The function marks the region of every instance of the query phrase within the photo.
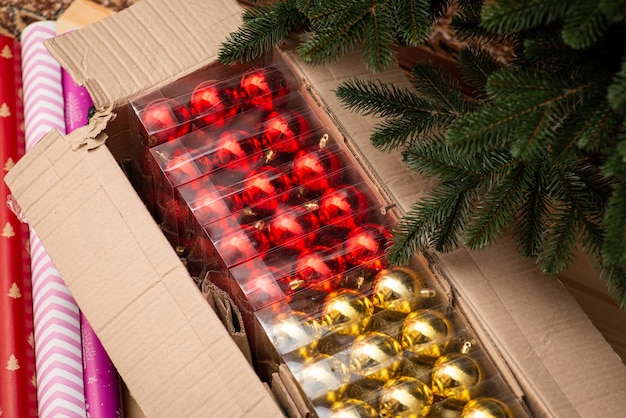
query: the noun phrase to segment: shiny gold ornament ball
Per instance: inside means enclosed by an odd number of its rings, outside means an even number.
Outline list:
[[[420,380],[415,378],[403,376],[386,382],[381,391],[379,409],[379,416],[383,418],[417,418],[426,417],[430,411],[434,396],[429,386]]]
[[[416,309],[422,300],[421,293],[423,285],[422,281],[417,273],[411,268],[395,266],[381,271],[376,275],[374,280],[373,301],[375,307],[405,314],[407,314]]]
[[[438,311],[431,309],[422,309],[410,313],[405,319],[403,325],[401,342],[404,349],[412,353],[419,359],[423,359],[429,361],[434,361],[445,353],[450,340],[454,335],[454,328],[450,320],[443,314]]]
[[[488,397],[482,397],[471,400],[466,404],[461,413],[461,418],[513,418],[513,414],[508,406],[503,402],[497,399]]]
[[[278,352],[282,355],[296,351],[298,355],[306,360],[311,358],[322,334],[322,329],[320,323],[309,315],[299,311],[290,311],[292,312],[278,314],[268,331],[268,333]]]
[[[399,342],[395,339],[387,334],[380,332],[371,332],[359,336],[355,339],[350,348],[350,366],[352,371],[366,378],[372,379],[384,382],[395,376],[400,366],[402,348]]]
[[[350,371],[347,365],[336,357],[327,355],[320,355],[308,361],[299,369],[294,371],[294,375],[300,386],[309,399],[322,401],[329,404],[336,402],[342,398],[350,380]]]
[[[435,395],[448,398],[448,399],[462,403],[468,402],[473,397],[475,386],[483,380],[483,373],[482,369],[476,360],[466,354],[454,353],[442,356],[436,361],[433,367],[432,378],[432,389]]]
[[[365,329],[371,320],[374,310],[372,302],[360,292],[348,289],[340,289],[329,293],[324,300],[321,324],[330,332],[334,332],[339,334],[356,336],[361,334]]]
[[[366,402],[358,399],[350,398],[333,403],[330,408],[330,413],[327,418],[377,418],[378,416],[376,409]]]

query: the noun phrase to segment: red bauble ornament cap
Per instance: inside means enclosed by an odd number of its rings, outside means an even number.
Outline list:
[[[151,102],[140,111],[140,119],[148,137],[147,141],[147,145],[151,147],[174,139],[183,135],[189,132],[191,128],[190,119],[190,112],[184,105],[173,99],[165,98],[161,98]]]
[[[332,225],[350,229],[365,221],[367,217],[365,210],[369,207],[369,201],[367,197],[358,187],[348,184],[343,184],[335,187],[331,187],[325,190],[320,199],[318,214],[320,221],[325,225]]]
[[[240,103],[237,90],[215,80],[208,80],[198,84],[192,92],[190,99],[190,111],[195,124],[199,127],[210,125],[215,125],[220,126],[224,124],[225,120],[233,116],[239,112],[240,107]]]
[[[280,70],[271,66],[258,68],[251,68],[242,75],[240,82],[240,91],[247,107],[256,107],[270,112],[274,107],[274,100],[278,98],[286,95],[291,91],[284,75]]]

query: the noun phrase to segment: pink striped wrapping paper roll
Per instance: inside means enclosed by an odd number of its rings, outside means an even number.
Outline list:
[[[91,418],[108,418],[122,416],[121,389],[119,376],[111,360],[85,316],[81,312],[80,321],[82,332],[83,375],[85,392],[86,410]],[[72,78],[65,70],[61,68],[64,106],[64,115],[67,134],[87,123],[89,110],[93,103],[86,89],[76,84]]]
[[[69,417],[86,417],[83,375],[80,318],[80,313],[76,302],[53,264],[35,231],[31,227],[30,234],[31,268],[32,272],[37,388],[40,418],[64,416]],[[52,127],[64,135],[65,130],[61,72],[60,66],[49,54],[43,45],[44,40],[56,35],[56,23],[52,21],[31,23],[24,29],[21,40],[23,54],[22,65],[25,135],[27,153]]]

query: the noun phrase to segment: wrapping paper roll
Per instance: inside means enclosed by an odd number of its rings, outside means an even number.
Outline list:
[[[118,373],[100,341],[89,324],[86,318],[81,313],[81,320],[83,345],[84,378],[85,386],[86,408],[90,418],[102,418],[121,417],[123,413],[121,398],[121,384]]]
[[[86,409],[90,418],[106,418],[122,416],[121,391],[121,383],[116,369],[97,336],[94,332],[86,317],[81,312],[80,321],[82,332],[83,373],[85,393]],[[86,89],[76,84],[72,78],[65,70],[61,69],[62,79],[65,123],[67,134],[87,123],[89,110],[93,103]]]
[[[31,266],[32,272],[38,405],[40,418],[57,416],[86,417],[80,322],[80,313],[76,302],[49,257],[35,231],[31,227],[30,236]],[[30,150],[51,128],[65,134],[64,108],[60,67],[43,46],[43,41],[56,35],[56,23],[52,21],[31,23],[22,33],[22,64],[26,152]]]
[[[0,354],[0,415],[11,417],[31,417],[37,415],[37,400],[35,382],[35,359],[33,329],[32,285],[29,259],[27,226],[18,219],[7,204],[10,192],[4,182],[4,176],[24,153],[23,112],[21,97],[21,48],[19,42],[12,37],[0,36],[0,125],[0,195],[0,284]]]

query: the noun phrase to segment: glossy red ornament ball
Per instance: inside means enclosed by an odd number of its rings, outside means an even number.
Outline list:
[[[242,209],[244,205],[240,195],[234,192],[230,189],[222,186],[213,186],[216,188],[212,191],[207,193],[200,192],[198,195],[189,205],[195,218],[199,225],[203,226],[220,220]]]
[[[261,166],[264,160],[263,149],[260,141],[254,136],[247,131],[239,130],[227,130],[220,135],[216,142],[213,154],[213,163],[216,168],[227,168],[230,170],[247,173]]]
[[[336,153],[326,148],[321,148],[314,150],[301,150],[294,156],[292,168],[292,179],[295,186],[302,186],[311,191],[322,191],[338,183],[340,176],[339,170],[342,168],[342,163]]]
[[[274,213],[280,204],[285,203],[289,198],[289,193],[287,193],[292,187],[292,183],[289,176],[282,171],[274,167],[268,166],[263,166],[258,169],[254,170],[248,174],[244,180],[242,195],[243,201],[246,206],[253,206],[254,210]]]
[[[335,289],[347,267],[345,259],[340,251],[335,248],[331,248],[322,246],[314,246],[304,251],[299,255],[294,267],[293,272],[288,278],[289,282],[285,284],[292,290],[297,290],[301,288],[309,288],[313,287],[319,291],[329,292]]]
[[[231,266],[242,262],[256,256],[264,253],[270,249],[269,239],[262,230],[251,225],[244,225],[233,232],[216,243],[216,248],[226,265]]]
[[[207,80],[197,85],[192,92],[190,99],[190,111],[195,124],[199,127],[210,125],[222,126],[226,120],[239,112],[240,106],[239,95],[236,89],[228,86],[215,80]]]
[[[151,147],[174,139],[184,135],[191,130],[190,113],[187,107],[173,99],[163,98],[150,102],[140,113],[140,118],[147,135],[147,145]]]
[[[257,68],[251,68],[242,75],[240,82],[240,91],[244,102],[247,107],[255,107],[267,111],[272,111],[275,105],[274,101],[278,98],[286,95],[290,92],[290,88],[284,75],[279,69],[271,66]]]
[[[316,238],[316,233],[320,226],[320,223],[315,213],[303,207],[294,207],[293,209],[280,211],[268,222],[267,232],[269,240],[272,246],[281,246],[287,249],[299,252],[303,251],[311,246]]]
[[[373,261],[379,259],[384,256],[385,250],[391,238],[391,234],[387,228],[377,223],[365,223],[351,230],[347,237],[345,253],[346,259],[349,265],[354,266],[362,265]]]
[[[271,113],[261,127],[262,134],[261,138],[264,148],[276,153],[292,155],[303,149],[306,145],[305,140],[310,129],[309,121],[299,112],[294,110],[286,110],[282,111],[275,111]]]
[[[318,212],[318,216],[322,224],[327,225],[332,225],[344,228],[352,229],[367,219],[367,214],[366,210],[369,206],[369,201],[366,195],[360,189],[353,185],[347,184],[343,184],[335,187],[331,187],[325,190],[320,199]]]
[[[183,184],[199,177],[201,173],[196,164],[192,156],[183,149],[177,148],[167,150],[164,146],[173,143],[173,141],[151,149],[154,159],[161,167],[161,169],[168,180],[171,186],[177,186]]]

